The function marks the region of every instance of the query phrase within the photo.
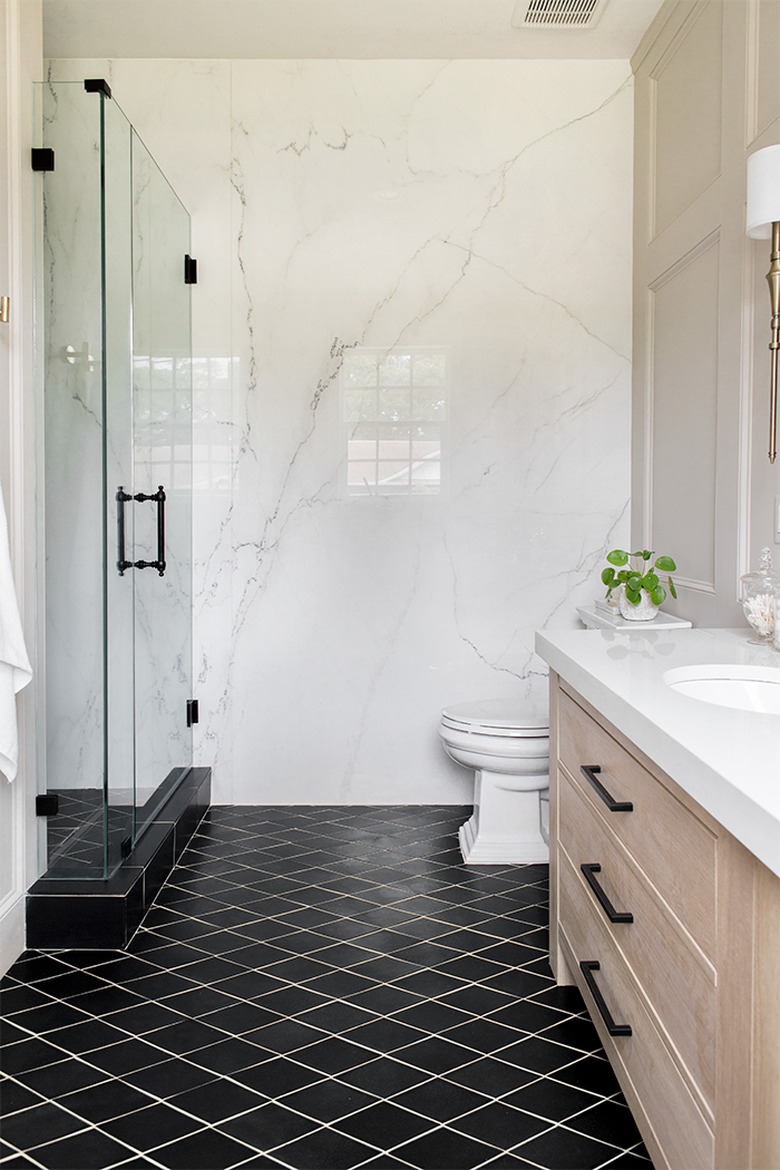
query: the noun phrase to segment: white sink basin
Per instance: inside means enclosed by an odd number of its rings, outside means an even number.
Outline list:
[[[780,667],[744,666],[727,664],[676,668],[668,671],[663,676],[663,681],[677,693],[699,700],[726,707],[758,713],[780,715]]]

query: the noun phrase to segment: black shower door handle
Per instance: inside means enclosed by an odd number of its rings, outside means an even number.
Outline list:
[[[145,569],[150,568],[156,569],[160,577],[164,576],[166,567],[165,552],[165,510],[166,492],[161,484],[156,493],[137,493],[133,495],[126,493],[120,484],[116,494],[117,505],[118,553],[117,567],[120,576],[124,575],[124,571],[129,568]],[[134,562],[126,560],[125,541],[124,504],[132,500],[138,502],[157,502],[157,559],[153,561],[139,560]]]
[[[164,576],[166,566],[165,553],[165,506],[166,494],[161,484],[156,493],[149,494],[143,493],[138,493],[133,497],[135,501],[140,502],[152,501],[157,503],[157,561],[135,561],[135,567],[140,569],[151,568],[156,569],[160,577]]]
[[[124,505],[133,499],[132,495],[125,492],[121,484],[117,490],[115,497],[117,504],[117,569],[121,577],[128,568],[133,567],[133,562],[126,560],[125,537],[125,526]]]

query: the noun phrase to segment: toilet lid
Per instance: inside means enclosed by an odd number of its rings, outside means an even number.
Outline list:
[[[458,730],[513,737],[545,736],[549,735],[549,718],[547,699],[492,699],[472,701],[451,706],[442,710],[442,724]]]

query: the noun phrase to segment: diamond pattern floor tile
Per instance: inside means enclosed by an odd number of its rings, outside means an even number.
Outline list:
[[[449,807],[307,807],[211,808],[126,952],[27,953],[2,982],[3,1047],[0,1082],[3,1122],[0,1167],[76,1170],[151,1167],[161,1170],[236,1170],[255,1166],[315,1170],[398,1166],[413,1170],[470,1170],[490,1166],[577,1170],[614,1166],[653,1169],[576,989],[555,987],[546,961],[547,866],[465,867],[461,862],[455,833],[468,810]]]

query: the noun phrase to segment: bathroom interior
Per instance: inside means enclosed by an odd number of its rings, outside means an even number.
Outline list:
[[[462,1141],[445,1156],[378,1143],[360,1152],[308,1152],[298,1165],[555,1166],[586,1170],[586,1166],[755,1166],[779,1164],[780,1018],[763,991],[778,943],[766,924],[779,901],[778,718],[670,696],[662,672],[747,669],[773,683],[780,659],[770,642],[754,649],[740,599],[740,582],[768,546],[780,566],[780,464],[769,460],[769,238],[749,238],[745,229],[748,155],[780,142],[779,0],[595,0],[588,28],[564,25],[554,5],[498,0],[6,0],[7,221],[3,275],[11,294],[0,443],[11,564],[33,680],[17,695],[18,775],[0,779],[0,969],[21,984],[20,956],[126,950],[132,939],[154,937],[172,864],[183,862],[209,804],[216,845],[266,809],[273,835],[285,809],[303,817],[294,834],[323,817],[322,846],[338,817],[379,810],[379,841],[414,832],[409,812],[446,824],[447,864],[506,898],[508,885],[542,887],[551,862],[549,996],[584,980],[619,1086],[598,1107],[626,1098],[640,1131],[622,1142],[593,1132],[575,1168],[534,1133],[468,1151]],[[672,1092],[679,1076],[695,1123],[681,1108],[665,1130],[640,1075],[604,1040],[592,975],[573,975],[572,927],[566,925],[563,789],[551,793],[550,828],[541,783],[564,768],[571,702],[657,777],[716,849],[721,891],[731,883],[752,902],[751,938],[713,894],[720,951],[690,925],[658,878],[673,927],[691,935],[695,963],[726,990],[747,971],[752,1047],[737,1050],[752,1068],[743,1124],[723,1104],[735,1090],[725,1071],[731,1000],[724,991],[713,1054],[692,1056],[676,1033],[669,1076],[659,1056],[652,1074]],[[582,612],[604,594],[601,573],[610,549],[644,547],[675,557],[676,594],[653,625],[584,630]],[[459,715],[475,699],[520,711],[512,746],[544,777],[529,792],[490,788],[484,762],[458,758]],[[131,1143],[84,1165],[288,1165],[298,1157],[280,1141],[170,1161]],[[55,1166],[58,1142],[0,1150],[9,1165]],[[509,852],[499,826],[529,807],[534,843]],[[764,957],[749,969],[718,966],[724,951]],[[11,1013],[9,1043],[30,1043]],[[536,6],[549,27],[522,27]],[[491,801],[500,841],[486,840]]]

